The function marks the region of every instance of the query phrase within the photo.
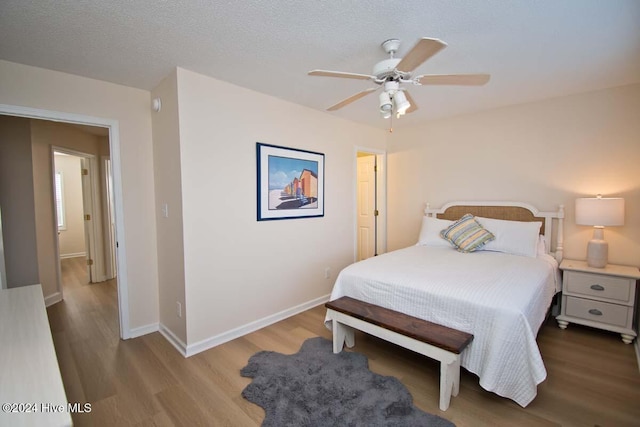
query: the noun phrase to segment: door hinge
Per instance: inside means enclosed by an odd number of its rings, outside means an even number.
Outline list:
[[[375,164],[373,169],[375,173],[376,171],[377,173],[378,169],[377,164],[376,166]]]
[[[89,265],[90,266],[94,264],[94,261],[91,259],[87,259],[87,265]]]
[[[374,211],[374,216],[379,216],[379,212],[376,208]]]
[[[92,220],[91,219],[90,214],[86,214],[85,216],[85,220],[88,221]]]
[[[88,169],[83,168],[81,171],[82,175],[88,175],[89,173]]]

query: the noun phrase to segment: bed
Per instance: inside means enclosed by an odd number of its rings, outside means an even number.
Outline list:
[[[549,310],[554,296],[561,288],[558,266],[562,256],[564,207],[552,212],[541,212],[529,204],[517,202],[454,202],[434,210],[427,205],[418,244],[355,263],[342,270],[336,280],[330,300],[347,296],[473,334],[473,342],[462,352],[461,365],[478,376],[482,388],[514,401],[525,408],[535,397],[538,385],[546,378],[546,371],[536,341],[536,336]],[[493,235],[493,239],[473,252],[461,252],[453,245],[440,237],[440,231],[469,216]],[[327,314],[325,324],[331,328],[331,320]]]

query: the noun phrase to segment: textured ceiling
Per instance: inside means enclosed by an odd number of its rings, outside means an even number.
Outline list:
[[[421,109],[400,119],[394,126],[409,126],[431,119],[632,83],[640,81],[640,0],[401,0],[303,0],[241,1],[191,0],[91,0],[73,1],[1,0],[0,5],[0,59],[46,68],[150,90],[177,66],[320,110],[372,85],[365,81],[306,76],[308,71],[316,68],[370,74],[373,64],[387,57],[379,44],[390,37],[403,40],[398,56],[409,50],[419,37],[440,38],[450,46],[419,67],[414,74],[489,73],[493,79],[484,87],[424,86],[410,87],[410,92]],[[338,111],[327,114],[380,127],[389,125],[377,112],[377,96],[370,95]]]

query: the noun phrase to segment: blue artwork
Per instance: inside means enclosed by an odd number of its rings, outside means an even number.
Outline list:
[[[318,184],[317,178],[318,162],[314,161],[275,156],[268,156],[268,167],[269,173],[268,178],[269,198],[268,209],[288,209],[317,208]]]
[[[324,188],[324,154],[257,143],[258,197],[258,220],[319,216],[323,216],[324,212],[323,196]]]

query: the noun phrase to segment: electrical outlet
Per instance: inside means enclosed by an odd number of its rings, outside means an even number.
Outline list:
[[[326,267],[325,270],[324,275],[325,279],[329,279],[331,275],[331,269],[330,267]]]
[[[177,317],[181,318],[182,316],[182,305],[178,300],[176,303],[176,307]]]

